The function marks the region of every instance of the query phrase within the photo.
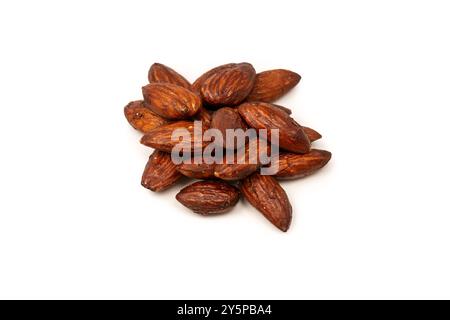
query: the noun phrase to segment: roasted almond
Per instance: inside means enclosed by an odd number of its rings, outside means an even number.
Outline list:
[[[140,100],[131,102],[124,108],[124,113],[126,118],[130,124],[133,128],[142,132],[145,133],[164,124],[168,123],[168,121],[153,112],[145,105],[144,101]]]
[[[251,163],[248,161],[242,164],[237,163],[231,164],[226,163],[220,164],[216,164],[214,171],[214,176],[222,180],[231,181],[235,181],[240,180],[257,171],[260,166],[259,164]]]
[[[154,63],[151,67],[148,74],[148,79],[150,83],[169,83],[177,85],[183,87],[187,89],[191,89],[191,84],[181,75],[171,68],[159,63]]]
[[[301,78],[297,73],[288,70],[280,69],[276,69],[262,72],[257,74],[254,86],[251,92],[247,98],[247,101],[252,102],[272,102],[276,100],[282,96],[298,84]]]
[[[215,164],[209,164],[203,163],[197,164],[193,163],[191,164],[182,164],[177,167],[177,170],[182,174],[187,177],[189,177],[195,179],[209,179],[214,178],[214,172]]]
[[[292,208],[286,193],[274,177],[265,175],[260,175],[259,173],[255,173],[244,179],[241,184],[241,191],[247,201],[264,215],[271,223],[284,232],[288,230],[292,219]]]
[[[322,138],[322,135],[318,132],[313,129],[308,127],[302,126],[302,128],[304,132],[307,136],[310,142],[313,142],[318,140]]]
[[[278,170],[275,176],[280,179],[295,179],[304,177],[310,175],[314,173],[323,167],[328,163],[331,158],[332,154],[329,152],[324,150],[312,149],[309,153],[305,154],[298,154],[282,152],[279,154],[278,163]]]
[[[176,196],[176,199],[182,204],[196,213],[203,215],[209,215],[223,213],[229,211],[238,202],[240,195],[238,189],[224,182],[214,181],[199,181],[182,189]]]
[[[247,126],[236,109],[228,107],[223,107],[225,108],[221,108],[214,112],[211,122],[211,128],[216,129],[220,131],[223,137],[223,147],[225,148],[227,147],[226,142],[227,133],[227,129],[231,129],[234,130],[239,129],[246,130]],[[238,145],[237,139],[236,138],[233,144],[233,150],[241,147],[244,145]]]
[[[310,149],[310,143],[307,136],[303,131],[301,126],[284,111],[267,103],[258,102],[241,104],[238,108],[239,112],[249,126],[258,129],[267,129],[267,139],[271,140],[270,129],[279,129],[279,146],[286,150],[297,153],[308,153]]]
[[[192,85],[192,90],[199,95],[201,95],[201,88],[205,80],[208,78],[212,75],[223,69],[225,69],[236,66],[238,64],[234,63],[229,63],[231,64],[225,64],[214,68],[206,72],[199,77]]]
[[[205,163],[203,155],[197,155],[199,156],[194,156],[191,163],[183,163],[177,166],[177,170],[185,176],[196,179],[207,179],[214,178],[214,173],[215,163],[212,161],[207,161],[210,163]]]
[[[258,142],[258,139],[254,139],[255,143],[258,143],[256,151],[252,152],[251,146],[251,142],[247,142],[245,146],[237,150],[234,155],[234,162],[230,163],[226,161],[226,155],[224,156],[224,160],[222,164],[216,164],[214,169],[214,173],[215,177],[223,180],[232,181],[240,180],[248,176],[258,170],[261,165],[261,160],[259,157],[261,149],[261,146]],[[270,155],[270,144],[266,144],[266,155]]]
[[[149,159],[146,166],[142,177],[141,184],[146,188],[156,192],[165,190],[176,183],[182,176],[177,170],[171,159],[171,154],[155,150]]]
[[[165,118],[177,120],[190,118],[196,114],[202,105],[200,97],[186,88],[176,85],[168,83],[152,83],[142,88],[144,99],[152,111]]]
[[[219,69],[211,74],[204,81],[201,87],[201,93],[204,100],[209,104],[218,106],[231,105],[236,105],[245,100],[245,99],[249,94],[253,87],[256,73],[252,65],[248,63],[240,63],[233,66]]]
[[[141,139],[141,143],[146,146],[151,147],[158,150],[170,153],[173,147],[181,141],[172,141],[172,135],[174,130],[181,129],[186,129],[190,136],[191,140],[191,149],[194,149],[194,143],[196,142],[201,149],[204,145],[201,140],[201,136],[194,142],[194,122],[190,121],[179,121],[170,123],[151,130],[144,135]]]

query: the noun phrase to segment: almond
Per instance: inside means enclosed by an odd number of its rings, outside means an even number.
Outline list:
[[[284,111],[267,103],[257,102],[252,103],[244,103],[238,107],[239,112],[249,126],[258,129],[267,129],[268,131],[267,139],[270,140],[270,129],[279,129],[279,146],[286,150],[297,153],[308,153],[310,149],[310,143],[307,136],[303,131],[301,126]]]
[[[310,175],[314,173],[323,167],[328,163],[331,158],[332,154],[329,152],[324,150],[312,149],[309,153],[305,154],[298,154],[282,152],[279,154],[278,165],[278,172],[274,175],[280,179],[293,179],[302,178],[306,176]]]
[[[206,72],[199,77],[192,85],[192,90],[199,95],[201,95],[201,88],[205,80],[210,77],[210,76],[223,69],[233,67],[237,65],[236,63],[231,63],[229,64],[225,64],[214,68]]]
[[[141,182],[142,186],[155,192],[162,191],[168,188],[176,183],[182,176],[177,170],[171,159],[171,155],[157,150],[155,150],[149,159],[144,171]]]
[[[297,73],[288,70],[280,69],[276,69],[262,72],[257,74],[255,82],[253,89],[247,98],[247,101],[252,102],[272,102],[276,100],[282,96],[298,84],[301,78]]]
[[[157,114],[167,119],[177,120],[190,118],[198,112],[202,104],[199,96],[184,87],[168,83],[152,83],[142,88],[144,99],[149,105],[150,109]]]
[[[258,143],[258,147],[257,154],[250,153],[250,143],[246,143],[245,147],[244,152],[239,152],[242,148],[235,152],[234,163],[226,163],[225,160],[226,154],[224,157],[224,163],[215,165],[214,172],[215,177],[223,180],[232,181],[240,180],[255,172],[261,166],[261,162],[259,158],[260,150],[260,146]],[[267,149],[267,154],[270,155],[270,144],[266,145]]]
[[[302,126],[302,128],[304,132],[307,136],[310,142],[313,142],[318,140],[322,138],[322,135],[318,132],[313,129],[308,127]]]
[[[130,124],[133,128],[142,132],[145,133],[164,124],[168,123],[168,121],[153,112],[145,105],[144,101],[140,100],[131,102],[124,108],[124,113],[126,118]]]
[[[207,179],[214,178],[214,173],[215,163],[210,163],[212,164],[205,163],[204,159],[203,159],[202,155],[198,155],[200,156],[195,156],[192,163],[183,163],[177,166],[177,170],[185,176],[196,179]]]
[[[162,64],[158,63],[154,63],[151,67],[148,74],[148,79],[150,83],[169,83],[177,85],[183,87],[187,89],[191,89],[191,84],[181,75],[171,68]]]
[[[191,137],[191,148],[194,149],[194,122],[188,121],[179,121],[170,123],[151,130],[144,135],[141,139],[141,143],[146,146],[151,147],[158,150],[170,153],[173,147],[179,143],[179,141],[172,141],[172,134],[174,130],[181,129],[186,129],[189,133]],[[203,145],[200,146],[203,147]]]
[[[253,88],[256,74],[252,65],[248,63],[240,63],[233,66],[225,67],[217,70],[208,76],[204,81],[201,87],[201,93],[204,100],[209,104],[218,106],[231,105],[236,105],[245,100]]]
[[[209,215],[223,213],[229,211],[238,201],[240,196],[238,189],[226,183],[217,181],[199,181],[182,189],[176,196],[176,199],[182,204],[196,213],[203,215]]]
[[[264,215],[271,223],[284,232],[288,230],[292,219],[292,208],[288,198],[285,192],[274,177],[265,175],[260,175],[259,173],[255,173],[242,181],[241,186],[241,191],[247,201]]]
[[[246,163],[240,164],[239,163],[229,164],[225,163],[221,164],[217,164],[214,169],[214,176],[222,180],[231,181],[235,181],[240,180],[257,171],[259,167],[259,164],[249,163],[249,161],[244,162]],[[246,156],[248,160],[248,155],[246,152]]]
[[[216,110],[212,117],[211,123],[211,127],[220,131],[223,137],[223,145],[226,149],[226,140],[227,134],[226,129],[240,129],[244,130],[248,128],[246,124],[241,117],[238,111],[235,109],[227,107]],[[242,145],[238,146],[235,138],[233,145],[235,149],[244,146]]]

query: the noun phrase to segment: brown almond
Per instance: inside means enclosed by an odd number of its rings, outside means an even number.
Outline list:
[[[168,121],[153,112],[145,105],[144,101],[140,100],[131,102],[124,108],[124,113],[126,118],[130,124],[133,128],[142,132],[145,133],[164,124],[168,123]]]
[[[257,171],[261,164],[259,156],[260,152],[260,144],[257,145],[257,154],[250,152],[250,148],[251,144],[247,142],[244,148],[239,149],[235,152],[234,159],[234,163],[226,163],[226,155],[224,156],[224,160],[222,164],[216,164],[214,169],[214,173],[215,177],[223,180],[232,181],[240,180],[244,178]],[[267,144],[267,154],[270,155],[270,144]],[[258,141],[256,138],[256,144]],[[240,152],[243,150],[245,152]]]
[[[310,142],[313,142],[318,140],[322,138],[322,135],[318,132],[313,129],[308,127],[302,126],[302,128],[304,132],[307,136]]]
[[[208,215],[224,213],[230,210],[238,202],[240,195],[238,189],[224,182],[214,181],[199,181],[184,188],[176,195],[176,199],[182,204],[196,213],[203,215]]]
[[[179,121],[170,123],[151,130],[144,135],[141,139],[141,143],[146,146],[151,147],[158,150],[170,153],[173,147],[181,141],[172,141],[172,135],[173,131],[179,129],[185,129],[189,132],[191,139],[191,150],[194,149],[194,142],[197,142],[199,146],[203,148],[204,144],[200,141],[194,141],[194,122],[190,121]]]
[[[288,230],[292,219],[292,208],[287,195],[275,178],[265,175],[260,175],[259,173],[255,173],[244,179],[241,184],[241,191],[247,201],[264,215],[271,223],[284,232]]]
[[[275,176],[280,179],[293,179],[302,178],[306,176],[310,175],[314,173],[323,167],[328,163],[331,158],[332,154],[328,151],[316,149],[312,149],[309,153],[305,154],[298,154],[282,152],[279,154],[278,165],[278,170]]]
[[[299,83],[301,76],[294,72],[288,70],[280,69],[276,69],[262,72],[257,74],[255,82],[253,89],[247,98],[247,101],[252,102],[266,102],[270,103],[276,100],[285,94]]]
[[[205,163],[203,155],[197,155],[199,156],[194,156],[191,163],[183,163],[177,166],[177,170],[185,176],[196,179],[209,179],[214,178],[214,173],[215,163]]]
[[[162,64],[158,63],[154,63],[149,70],[148,79],[150,83],[169,83],[177,85],[185,88],[191,90],[191,85],[188,80],[187,80],[181,75],[171,68]]]
[[[149,105],[151,110],[164,118],[169,119],[177,120],[190,118],[196,114],[202,105],[200,97],[186,88],[176,85],[168,83],[152,83],[142,88],[144,99]]]
[[[310,143],[307,136],[303,131],[301,126],[284,111],[267,103],[258,102],[241,104],[238,108],[239,112],[249,126],[258,129],[268,129],[267,137],[263,136],[270,141],[270,129],[279,129],[279,146],[286,150],[297,153],[308,153],[310,149]]]
[[[141,182],[142,186],[155,192],[162,191],[168,188],[173,185],[183,177],[177,170],[171,159],[171,155],[167,153],[155,150],[149,159],[144,171]]]
[[[226,130],[229,129],[235,130],[238,129],[246,130],[247,126],[236,109],[228,107],[224,107],[215,111],[212,117],[211,124],[211,128],[216,129],[220,131],[223,137],[223,147],[226,148],[226,139],[227,135]],[[241,147],[244,145],[237,145],[236,138],[233,144],[233,148],[236,149]]]
[[[204,100],[209,104],[218,106],[229,105],[236,105],[245,100],[245,99],[249,94],[253,87],[256,75],[255,70],[251,64],[247,63],[239,63],[239,64],[220,69],[213,73],[205,79],[201,87],[201,93]]]
[[[192,85],[192,90],[199,95],[201,95],[201,88],[205,80],[208,78],[212,75],[223,69],[225,69],[236,66],[238,64],[234,63],[229,63],[231,64],[225,64],[214,68],[206,72],[199,77]]]
[[[191,163],[193,164],[182,164],[177,167],[177,170],[182,174],[187,177],[189,177],[195,179],[209,179],[214,178],[214,172],[215,164],[209,164],[203,163],[197,164]]]

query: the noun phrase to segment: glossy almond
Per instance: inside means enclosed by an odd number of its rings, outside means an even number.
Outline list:
[[[225,64],[214,68],[206,72],[199,77],[192,85],[192,91],[193,91],[199,95],[201,95],[201,88],[206,79],[210,77],[212,75],[223,69],[225,69],[236,66],[238,64],[234,63],[229,63],[231,64]]]
[[[176,199],[182,204],[196,213],[203,215],[209,215],[223,213],[229,211],[238,202],[240,195],[238,189],[226,183],[217,181],[199,181],[182,189],[176,196]]]
[[[227,107],[219,109],[213,113],[211,124],[211,128],[216,129],[220,131],[223,137],[223,144],[224,148],[227,148],[226,142],[227,132],[228,129],[232,130],[241,129],[245,131],[247,127],[246,123],[244,122],[239,113],[236,109]],[[241,147],[244,145],[236,145],[239,143],[236,141],[234,141],[233,146],[229,146],[229,149],[236,149]]]
[[[145,133],[164,124],[168,123],[168,121],[153,112],[145,105],[144,101],[140,100],[131,102],[124,108],[124,113],[126,118],[130,124],[133,128],[142,132]]]
[[[214,161],[207,161],[210,163],[206,163],[204,160],[203,155],[199,155],[194,157],[191,163],[183,163],[177,166],[178,171],[185,176],[196,179],[207,179],[214,178],[214,173],[215,163],[211,163]]]
[[[302,126],[302,128],[304,132],[307,136],[310,142],[313,142],[318,140],[322,138],[322,135],[318,132],[313,129],[308,127]]]
[[[238,108],[239,112],[249,126],[258,129],[267,129],[268,131],[267,139],[271,140],[270,129],[279,129],[279,146],[286,150],[297,153],[308,153],[310,149],[310,143],[307,136],[303,131],[301,126],[284,111],[267,103],[257,102],[253,103],[247,103],[241,104]]]
[[[149,159],[144,171],[141,182],[142,186],[155,192],[162,191],[168,188],[176,183],[182,176],[177,170],[171,159],[171,155],[157,150],[155,150]]]
[[[181,75],[171,68],[162,64],[158,63],[154,63],[151,67],[148,74],[148,79],[150,83],[169,83],[177,85],[183,87],[187,89],[191,89],[191,84]]]
[[[201,87],[201,94],[203,98],[208,104],[215,105],[236,105],[245,100],[251,91],[254,85],[256,73],[252,65],[248,63],[239,63],[239,64],[220,69],[210,75],[204,81]]]
[[[305,154],[298,154],[282,152],[279,154],[278,165],[278,172],[274,175],[278,178],[283,179],[295,179],[304,177],[310,175],[314,173],[323,167],[328,163],[331,158],[332,154],[329,152],[324,150],[312,149],[309,153]]]
[[[247,201],[264,215],[271,223],[284,232],[288,230],[292,219],[292,208],[286,193],[274,177],[265,175],[260,175],[259,173],[255,173],[244,179],[241,184],[241,191]]]
[[[172,139],[172,134],[174,130],[181,129],[186,129],[190,135],[191,139],[191,149],[195,148],[194,147],[194,142],[199,144],[198,145],[203,148],[203,143],[198,139],[194,141],[194,122],[190,121],[179,121],[170,123],[151,130],[144,135],[141,139],[141,143],[146,146],[151,147],[158,150],[170,153],[173,147],[179,143],[180,141],[175,140],[174,142]]]
[[[244,178],[257,171],[261,165],[261,160],[259,157],[261,145],[257,144],[257,152],[251,152],[250,143],[246,143],[245,147],[242,148],[236,151],[234,157],[234,162],[230,163],[226,160],[226,156],[224,156],[224,160],[222,164],[216,164],[214,171],[214,175],[218,178],[223,180],[232,181],[240,180]],[[267,149],[266,153],[270,155],[270,144],[265,145]],[[244,150],[244,153],[239,151]]]
[[[253,89],[247,98],[247,101],[252,102],[272,102],[276,100],[285,94],[294,87],[298,84],[301,78],[297,73],[288,70],[280,69],[276,69],[262,72],[257,74],[255,82]]]
[[[168,83],[152,83],[142,88],[144,99],[152,111],[165,118],[174,120],[185,119],[192,117],[197,113],[202,105],[200,97],[186,88],[176,85]]]

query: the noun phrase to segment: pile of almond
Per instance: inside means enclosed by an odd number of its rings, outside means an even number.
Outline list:
[[[148,75],[149,84],[142,88],[143,100],[130,102],[124,110],[128,122],[136,129],[144,133],[140,143],[155,149],[149,159],[144,171],[141,184],[146,188],[156,192],[164,190],[174,185],[183,177],[187,177],[200,180],[184,188],[176,195],[176,199],[182,204],[193,211],[205,216],[227,212],[238,202],[241,195],[273,224],[283,231],[287,231],[291,223],[292,209],[287,195],[278,181],[285,179],[296,179],[310,175],[326,165],[331,157],[331,153],[325,150],[311,149],[311,143],[321,138],[320,134],[314,130],[300,125],[290,116],[292,110],[272,103],[298,84],[301,78],[297,73],[288,70],[278,69],[257,73],[250,63],[231,63],[217,67],[203,74],[192,84],[177,72],[162,64],[156,63],[151,66]],[[177,129],[186,129],[192,136],[194,128],[194,121],[202,121],[203,130],[211,128],[220,130],[225,135],[227,129],[279,129],[277,161],[278,169],[273,175],[263,175],[260,170],[265,166],[259,160],[251,161],[247,150],[249,141],[235,147],[236,156],[243,147],[245,159],[238,163],[211,163],[203,158],[195,163],[174,164],[170,153],[178,142],[171,139],[173,131]],[[266,134],[263,138],[269,143],[257,146],[270,149],[271,134]],[[192,153],[192,158],[203,156]]]

